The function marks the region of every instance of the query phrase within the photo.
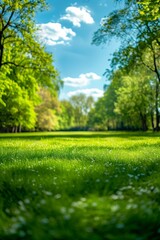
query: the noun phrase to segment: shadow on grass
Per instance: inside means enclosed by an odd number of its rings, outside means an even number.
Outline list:
[[[5,171],[7,175],[1,179],[1,183],[0,194],[4,200],[4,208],[8,208],[11,204],[28,197],[31,198],[35,189],[36,190],[38,199],[44,198],[46,190],[54,197],[58,193],[63,196],[63,195],[77,199],[81,197],[85,197],[89,194],[108,197],[112,195],[117,195],[117,200],[122,196],[117,193],[123,188],[130,185],[130,188],[126,188],[125,193],[127,198],[132,197],[139,192],[138,187],[139,185],[143,189],[150,189],[148,193],[150,199],[154,198],[155,201],[159,201],[160,193],[155,191],[151,188],[153,179],[158,179],[158,169],[155,161],[143,166],[143,171],[142,173],[138,162],[131,165],[129,162],[125,164],[123,161],[119,161],[111,165],[105,166],[104,164],[100,166],[96,163],[91,166],[88,162],[83,169],[83,164],[76,162],[73,166],[69,165],[63,165],[59,162],[52,166],[52,163],[45,163],[41,165],[35,165],[30,168],[24,166],[18,165]],[[139,198],[140,194],[134,197]],[[121,170],[125,168],[125,172]],[[137,169],[135,173],[135,168]]]
[[[78,138],[111,138],[109,137],[115,138],[113,137],[120,138],[127,138],[131,139],[135,137],[141,138],[142,137],[154,137],[158,138],[160,137],[160,133],[154,132],[125,132],[111,131],[113,132],[107,131],[109,132],[40,132],[24,133],[0,134],[0,140],[7,139],[26,139],[38,140],[54,138],[70,138],[74,139]]]
[[[157,161],[157,157],[160,151],[158,151],[160,144],[158,143],[154,143],[147,145],[142,144],[144,143],[140,143],[132,146],[112,146],[114,147],[106,146],[95,146],[97,145],[89,146],[77,146],[79,147],[71,146],[65,147],[65,151],[60,149],[51,148],[46,150],[40,149],[36,149],[34,152],[33,149],[25,148],[27,149],[21,149],[17,146],[3,146],[3,154],[1,154],[1,163],[6,164],[7,167],[11,164],[17,164],[18,162],[26,164],[26,162],[29,164],[40,162],[44,163],[50,161],[54,164],[55,163],[61,161],[62,164],[66,162],[71,163],[75,160],[84,164],[93,162],[100,165],[106,162],[118,162],[123,161],[123,163],[140,161],[147,162],[153,161]],[[147,154],[151,152],[151,155]],[[154,153],[156,149],[156,154]]]

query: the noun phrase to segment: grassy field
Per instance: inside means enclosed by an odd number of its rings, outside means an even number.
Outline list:
[[[83,132],[57,132],[55,133],[34,133],[12,134],[0,134],[0,240],[16,240],[20,239],[33,240],[160,240],[160,134],[154,133],[125,133],[111,132],[105,133]]]

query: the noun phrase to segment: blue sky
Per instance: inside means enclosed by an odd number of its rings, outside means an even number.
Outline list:
[[[64,80],[64,85],[60,92],[60,99],[66,99],[78,93],[84,93],[88,96],[91,95],[96,98],[103,95],[103,88],[105,81],[103,74],[106,68],[109,67],[109,63],[108,59],[111,58],[111,55],[118,46],[117,42],[113,41],[108,46],[98,46],[91,45],[93,34],[99,27],[102,18],[106,16],[112,11],[120,7],[120,4],[116,4],[114,0],[81,0],[77,1],[67,0],[48,0],[49,10],[38,14],[36,18],[36,21],[39,27],[39,35],[41,39],[45,44],[48,51],[53,53],[54,57],[54,65],[60,73],[60,77]]]

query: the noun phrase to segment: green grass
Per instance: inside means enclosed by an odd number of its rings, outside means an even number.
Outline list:
[[[101,132],[56,132],[54,133],[33,133],[11,134],[0,134],[0,239],[5,240],[16,240],[20,239],[33,240],[144,240],[160,240],[160,134],[156,133],[151,133]]]

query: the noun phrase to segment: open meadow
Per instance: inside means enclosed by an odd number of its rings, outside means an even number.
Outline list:
[[[160,240],[160,133],[145,133],[135,132],[131,133],[123,132],[65,132],[45,133],[39,133],[0,134],[0,239],[5,240],[17,240],[22,239],[33,240]]]

